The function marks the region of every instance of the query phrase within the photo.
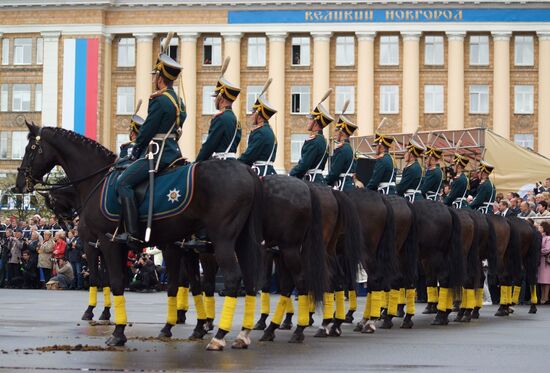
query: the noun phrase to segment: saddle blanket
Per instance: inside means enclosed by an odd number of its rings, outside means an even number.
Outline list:
[[[186,210],[193,198],[194,184],[195,163],[177,167],[164,171],[155,176],[154,191],[154,207],[153,220],[159,220],[171,217],[181,213]],[[119,221],[121,213],[121,206],[115,189],[117,180],[122,171],[116,171],[107,177],[102,186],[100,207],[103,214],[106,218],[112,221]],[[143,221],[147,220],[148,208],[150,191],[149,184],[149,179],[142,184],[135,188],[139,217]]]

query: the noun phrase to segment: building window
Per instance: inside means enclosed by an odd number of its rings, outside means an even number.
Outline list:
[[[297,66],[310,66],[310,37],[292,37],[292,51],[291,55],[292,61],[292,65]]]
[[[291,86],[291,114],[305,114],[309,113],[310,109],[310,86]]]
[[[298,163],[301,157],[301,150],[304,143],[309,137],[309,135],[307,134],[292,134],[291,137],[291,163]]]
[[[425,85],[424,94],[424,113],[444,113],[444,85]]]
[[[203,56],[203,65],[217,66],[221,65],[221,37],[204,37]]]
[[[266,66],[266,41],[265,37],[248,37],[248,66]]]
[[[470,65],[489,65],[489,40],[488,36],[484,35],[478,36],[470,36]]]
[[[31,84],[14,84],[13,87],[12,98],[13,96],[12,103],[12,112],[30,112],[31,96]]]
[[[354,51],[355,41],[353,36],[347,36],[343,37],[336,37],[336,66],[354,66]]]
[[[8,143],[9,139],[8,138],[9,134],[10,133],[4,131],[0,132],[0,159],[7,159],[8,157]]]
[[[336,93],[335,110],[335,114],[341,114],[345,101],[348,100],[350,101],[348,106],[345,112],[347,114],[351,114],[355,112],[354,108],[355,100],[355,86],[336,86],[335,93]]]
[[[399,85],[380,85],[380,114],[395,114],[399,113]]]
[[[248,114],[252,114],[252,106],[253,106],[261,91],[263,87],[264,86],[249,86],[247,87],[246,100],[246,113]]]
[[[43,53],[44,47],[43,42],[43,38],[37,38],[36,41],[36,64],[41,65],[43,64]]]
[[[515,104],[514,114],[534,114],[534,86],[530,85],[516,85],[514,88]]]
[[[172,38],[170,41],[169,50],[168,55],[173,59],[178,62],[178,55],[179,39],[177,38]],[[160,46],[163,46],[164,43],[166,38],[164,37],[160,39]]]
[[[15,38],[14,41],[14,65],[27,65],[31,64],[32,54],[32,38]]]
[[[12,131],[12,159],[22,159],[25,153],[25,149],[27,144],[27,139],[28,131]]]
[[[134,87],[117,87],[117,115],[130,115],[134,113],[135,89]]]
[[[203,86],[202,95],[202,114],[208,115],[217,113],[216,112],[215,103],[215,99],[212,95],[215,89],[215,86]]]
[[[10,46],[10,40],[8,39],[3,39],[2,42],[2,65],[7,65],[9,64]]]
[[[129,142],[129,135],[126,133],[120,134],[122,133],[118,133],[117,135],[116,133],[116,153],[117,155],[120,154],[120,149],[122,145],[128,142]]]
[[[118,52],[117,67],[135,67],[135,38],[120,38],[118,45]]]
[[[520,66],[534,66],[534,42],[532,36],[515,36],[515,65]]]
[[[36,84],[35,87],[35,111],[37,112],[41,112],[42,110],[42,84]]]
[[[473,85],[469,87],[470,103],[470,114],[485,114],[489,113],[489,87],[486,85]]]
[[[7,112],[8,110],[9,96],[9,88],[8,84],[3,84],[1,85],[0,94],[0,111],[3,112]]]
[[[525,148],[534,149],[534,134],[515,134],[514,137],[514,143]]]
[[[380,36],[380,65],[399,65],[399,36]]]
[[[442,36],[425,36],[425,65],[444,65],[444,42]]]

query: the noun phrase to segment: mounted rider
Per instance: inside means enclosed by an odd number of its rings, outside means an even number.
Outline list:
[[[207,160],[212,158],[221,160],[232,159],[236,159],[236,152],[241,139],[241,127],[232,108],[232,104],[237,98],[241,89],[224,78],[224,74],[230,62],[229,57],[225,59],[221,74],[217,82],[214,93],[212,95],[215,99],[215,106],[218,111],[211,120],[207,138],[203,144],[196,158],[196,162]]]
[[[427,146],[426,152],[424,153],[426,158],[426,172],[421,184],[420,189],[422,194],[425,198],[433,201],[437,201],[439,197],[439,193],[443,182],[443,173],[441,169],[440,162],[443,153],[442,150],[432,146]]]
[[[331,160],[330,169],[326,179],[327,184],[333,186],[333,188],[341,191],[353,189],[355,187],[353,178],[355,173],[356,163],[353,149],[350,144],[350,136],[356,131],[358,127],[342,114],[341,114],[336,125],[334,134],[335,140],[335,146],[334,153]]]
[[[454,156],[453,161],[455,168],[456,176],[451,185],[451,190],[443,202],[448,206],[452,206],[456,208],[466,208],[468,205],[466,201],[469,189],[469,182],[468,178],[464,173],[465,167],[469,164],[469,159],[457,153]]]
[[[129,137],[130,141],[122,144],[120,147],[119,155],[119,159],[123,159],[128,157],[132,152],[132,150],[135,145],[135,141],[143,124],[145,120],[137,114],[133,114],[130,118]],[[139,107],[141,103],[141,99],[136,109],[135,113],[139,110]]]
[[[478,192],[474,200],[469,205],[470,208],[475,209],[485,214],[493,214],[493,203],[495,200],[496,195],[496,191],[494,186],[490,180],[489,176],[492,172],[494,170],[494,166],[483,160],[481,160],[478,169],[480,176],[481,182],[478,188]]]
[[[397,194],[406,198],[412,203],[416,200],[423,199],[420,189],[422,178],[422,168],[417,159],[422,156],[426,148],[413,139],[414,135],[409,141],[405,155],[405,161],[407,162],[403,170],[401,181],[396,187]]]
[[[277,112],[265,98],[260,95],[257,99],[252,108],[253,112],[251,119],[252,123],[251,130],[248,140],[248,145],[246,151],[237,160],[247,164],[260,176],[264,176],[276,174],[273,164],[276,157],[277,147],[276,138],[268,122],[271,117]],[[271,80],[269,80],[263,90],[265,92]]]
[[[132,245],[140,241],[138,237],[139,233],[137,204],[135,198],[134,188],[149,178],[149,165],[147,156],[147,148],[150,144],[154,154],[155,168],[157,172],[165,168],[173,162],[182,156],[177,141],[180,129],[186,118],[185,105],[173,88],[173,84],[183,68],[167,54],[161,52],[153,68],[152,75],[152,81],[156,90],[150,97],[147,116],[135,140],[130,159],[135,161],[118,177],[116,189],[121,201],[125,232],[114,237],[116,241]]]
[[[366,187],[368,189],[377,191],[383,194],[396,194],[395,183],[396,175],[394,161],[392,157],[389,153],[389,150],[395,138],[376,132],[374,142],[376,146],[377,158],[373,173]]]
[[[322,103],[326,100],[333,90],[331,88],[311,113],[307,116],[309,120],[307,129],[310,133],[309,138],[305,140],[301,150],[301,157],[297,165],[290,171],[289,176],[294,176],[312,182],[325,184],[325,180],[322,174],[328,158],[328,143],[323,134],[323,129],[335,120],[328,112]]]

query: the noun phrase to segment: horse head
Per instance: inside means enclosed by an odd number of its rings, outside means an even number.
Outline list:
[[[33,191],[35,184],[42,181],[43,176],[50,172],[57,163],[56,153],[48,142],[43,139],[42,134],[42,127],[30,122],[26,121],[26,124],[29,130],[28,139],[28,143],[25,149],[25,153],[17,174],[16,184],[14,190],[20,193],[25,193]]]

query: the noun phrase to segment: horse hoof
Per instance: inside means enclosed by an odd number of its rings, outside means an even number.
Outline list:
[[[253,330],[262,330],[262,331],[266,329],[267,325],[266,325],[265,321],[259,320],[255,325],[253,328]]]
[[[109,307],[105,307],[103,311],[99,318],[100,321],[109,321],[111,316],[110,309]]]
[[[303,343],[305,337],[303,333],[296,334],[298,333],[294,333],[289,341],[289,343]]]
[[[376,329],[376,327],[373,321],[368,321],[364,326],[361,331],[361,333],[367,334],[371,334],[375,333]]]
[[[213,330],[214,328],[213,320],[207,320],[204,325],[205,330],[208,332]]]
[[[353,330],[355,332],[360,332],[362,331],[365,324],[366,324],[366,320],[363,319],[358,322]]]
[[[508,314],[512,314],[514,313],[514,309],[512,307],[508,307],[507,310]]]
[[[350,311],[348,311],[348,313],[345,318],[344,323],[351,324],[352,324],[354,319],[353,315],[353,311],[351,314]]]
[[[404,320],[401,326],[399,327],[402,329],[412,329],[412,328],[414,325],[413,321],[411,320]]]
[[[472,312],[471,317],[473,319],[479,319],[480,316],[479,309],[475,308]]]
[[[328,334],[329,337],[340,337],[342,333],[342,332],[341,328],[334,326],[332,326]]]
[[[508,316],[509,314],[504,307],[500,307],[494,315],[495,316],[499,317]]]
[[[421,313],[426,314],[436,314],[437,312],[437,310],[435,304],[433,304],[429,303],[425,308],[423,312]]]
[[[249,337],[249,332],[251,331],[246,331],[242,330],[232,344],[232,348],[235,349],[247,349],[250,344],[251,344],[251,341]]]
[[[188,338],[191,340],[202,340],[203,338],[207,333],[205,329],[201,327],[198,327],[194,329],[192,335]]]
[[[264,331],[263,335],[262,336],[259,341],[264,342],[273,342],[275,338],[275,334],[273,332],[269,331]]]
[[[114,336],[109,337],[106,342],[107,345],[113,347],[117,347],[124,346],[127,340],[127,339],[124,335],[120,336],[116,336],[112,335]]]
[[[186,322],[186,311],[184,310],[178,310],[177,313],[177,319],[176,323],[179,324],[185,324]]]
[[[314,336],[315,337],[320,338],[324,338],[328,337],[328,333],[325,327],[320,327]]]
[[[435,319],[431,322],[431,325],[438,326],[443,326],[448,325],[448,320],[444,318],[439,316],[439,314],[438,314]]]
[[[292,322],[288,322],[284,321],[279,327],[278,329],[283,330],[291,330],[293,326]]]
[[[385,318],[380,326],[380,329],[391,329],[393,326],[393,322],[389,319]]]
[[[92,309],[88,308],[84,313],[82,316],[81,320],[88,321],[94,320],[93,319],[94,315],[92,311],[93,307]]]
[[[536,305],[532,304],[530,307],[529,311],[527,312],[530,314],[535,314],[537,313],[537,309]]]
[[[165,327],[160,332],[158,336],[159,339],[170,339],[172,336],[172,334],[170,330]]]
[[[208,344],[206,347],[206,350],[211,351],[222,351],[224,348],[226,344],[224,339],[222,339],[212,338],[212,339]]]

